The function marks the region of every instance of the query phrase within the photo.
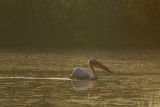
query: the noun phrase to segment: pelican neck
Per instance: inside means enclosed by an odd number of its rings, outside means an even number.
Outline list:
[[[94,77],[92,78],[97,78],[97,75],[93,67],[92,63],[89,63],[90,68],[93,73]]]

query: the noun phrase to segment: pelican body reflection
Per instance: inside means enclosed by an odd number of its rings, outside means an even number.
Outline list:
[[[73,87],[75,90],[76,91],[85,91],[90,90],[96,87],[96,81],[89,81],[75,80],[77,81],[72,80],[71,83]]]

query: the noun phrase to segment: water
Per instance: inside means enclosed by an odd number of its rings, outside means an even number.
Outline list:
[[[131,50],[122,49],[118,50],[119,49],[89,50],[48,50],[17,50],[1,49],[0,52],[0,107],[12,107],[16,106],[21,107],[34,106],[38,107],[69,106],[73,107],[78,106],[91,106],[123,107],[159,107],[160,105],[160,50],[135,49]],[[87,64],[89,58],[94,58],[108,67],[115,73],[111,74],[99,69],[96,69],[99,78],[100,79],[96,81],[78,80],[73,80],[69,79],[70,75],[75,67],[79,67],[77,66],[88,68],[88,62]]]

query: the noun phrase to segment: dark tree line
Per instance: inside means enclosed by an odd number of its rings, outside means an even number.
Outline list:
[[[42,48],[47,47],[53,48],[70,47],[127,47],[160,47],[160,20],[160,0],[1,0],[0,3],[0,47],[38,47]]]

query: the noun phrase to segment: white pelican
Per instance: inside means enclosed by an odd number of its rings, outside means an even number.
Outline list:
[[[87,69],[79,67],[76,67],[72,73],[71,76],[72,79],[78,79],[93,80],[97,80],[98,78],[96,73],[93,67],[94,66],[96,66],[111,73],[112,73],[108,68],[100,63],[94,59],[91,59],[88,61],[91,71]]]

